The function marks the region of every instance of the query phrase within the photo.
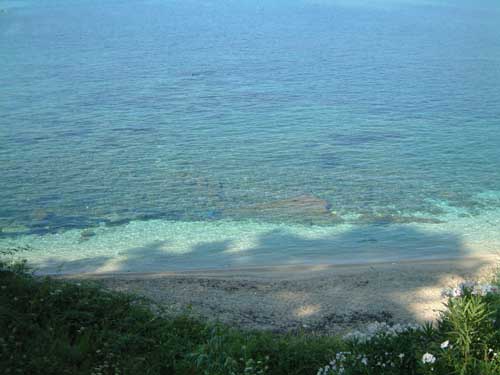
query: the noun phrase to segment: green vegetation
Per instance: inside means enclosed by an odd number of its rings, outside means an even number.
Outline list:
[[[32,276],[22,264],[8,266],[0,262],[0,374],[208,374],[212,375],[246,374],[458,374],[463,375],[500,374],[500,361],[496,354],[500,346],[499,326],[500,298],[494,286],[465,284],[453,291],[441,320],[433,326],[407,327],[376,324],[366,333],[355,332],[344,338],[314,336],[300,333],[283,335],[261,332],[247,332],[195,320],[187,315],[173,318],[152,312],[148,301],[137,297],[108,291],[87,283],[80,284]]]

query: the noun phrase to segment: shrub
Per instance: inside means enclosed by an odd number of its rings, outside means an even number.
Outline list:
[[[148,300],[135,296],[107,291],[90,283],[72,283],[32,276],[24,263],[9,265],[0,262],[0,374],[194,374],[213,375],[312,374],[331,375],[338,374],[353,375],[386,374],[391,375],[434,374],[485,375],[500,374],[500,360],[497,354],[500,344],[499,326],[500,300],[496,285],[466,283],[445,292],[450,297],[437,323],[420,326],[374,323],[363,332],[354,331],[343,338],[305,334],[278,334],[244,331],[197,320],[187,315],[168,317],[158,307],[153,314]]]

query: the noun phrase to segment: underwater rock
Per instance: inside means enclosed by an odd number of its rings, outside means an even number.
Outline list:
[[[329,153],[321,155],[320,159],[320,163],[322,167],[332,168],[335,167],[342,165],[342,163],[340,159],[337,154],[332,153]]]
[[[337,145],[351,146],[355,146],[375,142],[386,142],[390,140],[398,141],[406,137],[401,134],[397,133],[385,132],[365,132],[367,133],[345,134],[333,134],[333,143]]]
[[[214,70],[202,70],[200,71],[194,71],[190,73],[190,75],[191,77],[206,76],[214,75],[217,72]]]
[[[87,241],[92,237],[96,235],[96,234],[93,230],[89,229],[84,229],[80,234],[79,242],[82,242]]]
[[[217,210],[211,210],[207,212],[206,213],[206,218],[210,220],[215,220],[221,218],[222,214],[222,212]]]
[[[43,209],[41,208],[36,208],[32,213],[32,218],[39,221],[43,221],[47,219],[49,217],[49,213]]]
[[[373,224],[377,225],[400,224],[409,224],[413,223],[428,224],[441,224],[446,222],[437,218],[421,217],[410,216],[386,215],[377,215],[363,214],[355,221],[359,224]]]
[[[257,205],[255,209],[264,210],[281,210],[292,213],[293,212],[301,213],[324,214],[328,214],[331,207],[330,203],[323,199],[316,197],[312,195],[302,195],[296,197],[285,199],[263,204]]]
[[[332,214],[331,209],[331,205],[328,201],[315,196],[306,194],[290,198],[278,200],[267,203],[259,204],[243,208],[238,211],[238,215],[264,217],[267,219],[285,219],[300,222],[314,224],[338,222],[342,222],[342,220],[336,213]]]
[[[111,213],[111,214],[106,215],[102,218],[102,222],[108,227],[112,227],[124,225],[128,224],[131,220],[130,217],[120,216],[121,215],[115,213]]]

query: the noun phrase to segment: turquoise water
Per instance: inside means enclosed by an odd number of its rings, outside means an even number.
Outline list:
[[[500,6],[497,1],[310,0],[280,1],[80,0],[0,1],[0,228],[0,248],[27,247],[22,254],[42,272],[118,271],[156,271],[176,269],[240,267],[283,264],[346,263],[405,259],[442,258],[496,252],[500,247]]]

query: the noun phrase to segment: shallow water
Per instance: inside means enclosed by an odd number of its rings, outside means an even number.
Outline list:
[[[500,105],[500,5],[493,1],[409,1],[399,0],[357,1],[169,1],[19,0],[0,3],[0,129],[1,200],[0,213],[0,247],[28,246],[23,255],[45,272],[71,272],[100,270],[137,271],[307,263],[329,263],[448,257],[500,250]]]

